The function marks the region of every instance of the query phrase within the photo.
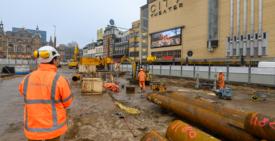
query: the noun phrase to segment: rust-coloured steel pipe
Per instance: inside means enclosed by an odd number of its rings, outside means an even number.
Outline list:
[[[154,130],[150,131],[151,132],[145,134],[140,141],[168,141],[166,138],[161,136],[157,131]]]
[[[220,141],[220,140],[212,136],[211,136],[204,132],[198,129],[196,129],[189,125],[179,120],[175,120],[177,121],[172,122],[169,126],[167,130],[166,136],[169,141]]]
[[[251,113],[246,117],[245,124],[245,130],[249,133],[254,135],[260,138],[266,139],[270,141],[275,141],[275,118],[271,118],[271,117],[256,113]]]
[[[216,113],[225,117],[233,120],[240,123],[237,124],[240,126],[240,124],[243,126],[243,124],[245,120],[245,118],[248,113],[241,111],[236,110],[222,106],[218,105],[214,103],[211,103],[205,100],[201,99],[190,98],[181,94],[175,93],[173,93],[169,94],[169,97],[175,100],[182,101],[182,102],[191,104],[195,106],[197,106]],[[240,128],[244,128],[242,127],[240,127]]]
[[[218,114],[191,104],[175,100],[166,96],[159,95],[155,94],[151,94],[146,98],[156,104],[157,104],[162,107],[172,111],[181,116],[185,118],[201,125],[209,129],[210,131],[215,132],[229,140],[236,141],[257,141],[257,139],[243,130],[242,129],[231,126],[227,119],[222,116]]]

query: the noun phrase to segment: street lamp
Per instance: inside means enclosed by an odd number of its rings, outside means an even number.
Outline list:
[[[54,29],[54,46],[56,49],[56,25],[53,25]]]

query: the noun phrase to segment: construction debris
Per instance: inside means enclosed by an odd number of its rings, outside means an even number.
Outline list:
[[[267,94],[261,93],[262,92],[257,92],[251,97],[253,101],[266,101],[268,97]]]
[[[120,90],[118,85],[114,83],[105,83],[104,86],[105,89],[111,90],[111,91],[116,93],[120,91],[118,90]]]
[[[103,90],[103,82],[101,78],[83,78],[82,86],[81,88],[81,92],[85,94],[102,94]]]
[[[155,94],[151,94],[146,98],[150,101],[164,108],[172,111],[179,115],[200,125],[210,130],[211,131],[216,133],[224,137],[229,140],[240,141],[255,141],[259,140],[257,139],[242,129],[231,125],[231,120],[220,115],[216,113],[197,106],[193,105],[189,103],[186,103],[183,101],[173,99],[168,96],[166,96]]]
[[[179,101],[203,108],[210,111],[220,115],[226,118],[232,119],[233,120],[239,123],[237,124],[239,125],[245,121],[245,118],[248,113],[242,111],[229,108],[223,106],[218,104],[213,101],[209,101],[208,99],[202,98],[196,98],[196,99],[185,96],[184,95],[179,93],[174,92],[169,94],[169,98],[171,98],[175,100],[179,100]]]
[[[140,114],[141,112],[137,109],[129,107],[126,106],[121,103],[116,101],[115,104],[116,105],[122,110],[129,114],[136,115]]]
[[[156,91],[161,93],[165,93],[166,92],[166,88],[167,89],[165,84],[160,82],[151,82],[150,86],[151,84],[151,90]]]
[[[129,94],[135,94],[135,86],[126,86],[126,93]]]

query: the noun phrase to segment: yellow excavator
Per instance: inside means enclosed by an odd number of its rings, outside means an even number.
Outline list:
[[[137,66],[135,60],[132,59],[126,56],[123,56],[120,61],[120,63],[129,62],[132,66],[132,78],[133,80],[137,80],[137,74],[136,76],[137,70]]]
[[[97,68],[97,70],[102,70],[108,65],[113,64],[113,59],[109,57],[97,58],[99,57],[94,58],[90,57],[81,57],[80,60],[80,65],[95,65]]]
[[[76,68],[77,70],[79,62],[78,63],[79,49],[77,46],[75,46],[74,51],[73,60],[72,58],[68,64],[69,69]]]
[[[136,81],[138,80],[137,75],[138,70],[136,70],[140,68],[137,67],[137,63],[135,62],[136,61],[126,56],[123,56],[121,59],[121,63],[123,63],[127,61],[128,62],[132,65],[132,81]],[[150,64],[157,60],[156,56],[151,56],[151,55],[147,57],[147,64]],[[146,70],[147,77],[146,80],[146,84],[148,84],[149,85],[151,80],[151,76],[148,70]]]

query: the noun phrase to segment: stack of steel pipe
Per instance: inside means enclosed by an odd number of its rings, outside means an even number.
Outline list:
[[[162,136],[155,130],[150,131],[150,132],[145,134],[141,140],[142,141],[183,141],[220,141],[220,140],[200,130],[195,128],[184,122],[179,120],[176,120],[171,123],[167,129],[166,136],[166,138]]]
[[[149,132],[144,135],[140,141],[168,141],[166,138],[161,136],[157,131],[153,130]]]
[[[164,108],[172,111],[179,115],[200,125],[206,128],[212,132],[214,132],[228,140],[237,141],[257,141],[258,139],[253,136],[245,131],[244,129],[237,127],[231,124],[232,123],[232,119],[228,118],[226,118],[222,115],[213,111],[207,109],[208,106],[204,105],[203,104],[203,108],[197,105],[193,104],[192,105],[193,101],[186,102],[182,101],[179,99],[175,98],[175,99],[168,96],[161,95],[155,94],[151,94],[146,98],[150,101]]]
[[[169,126],[166,133],[166,136],[169,141],[220,141],[220,140],[202,131],[191,126],[190,125],[179,120],[175,120],[177,121],[172,122]]]
[[[179,100],[186,103],[192,104],[199,107],[212,111],[225,117],[229,119],[229,124],[240,128],[245,130],[247,132],[259,138],[265,139],[267,140],[274,141],[275,139],[275,118],[272,118],[268,116],[257,113],[249,113],[225,107],[224,106],[213,103],[211,103],[203,99],[196,99],[185,96],[181,94],[175,93],[170,93],[169,96],[170,97],[174,99]]]

